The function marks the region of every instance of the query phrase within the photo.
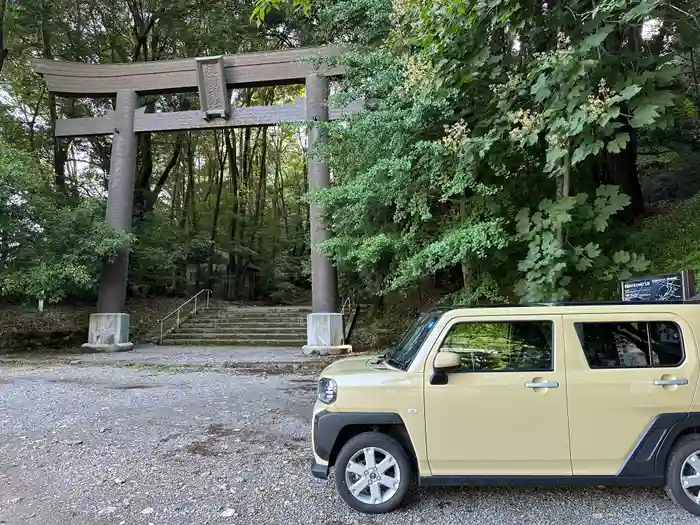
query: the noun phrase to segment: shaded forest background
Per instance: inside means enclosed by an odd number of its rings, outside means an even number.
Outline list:
[[[40,298],[53,303],[91,304],[95,299],[101,261],[126,244],[132,247],[129,289],[131,298],[185,296],[190,290],[224,283],[226,299],[246,299],[243,283],[251,265],[257,269],[257,299],[271,303],[306,302],[309,288],[308,198],[325,203],[333,238],[323,247],[340,268],[341,295],[374,305],[388,325],[411,310],[432,303],[615,298],[619,280],[640,273],[700,269],[699,231],[700,187],[700,16],[696,3],[617,0],[561,2],[382,0],[322,0],[316,3],[232,0],[1,0],[0,83],[0,293],[5,305],[35,304]],[[49,94],[29,65],[33,56],[94,63],[135,62],[322,45],[349,45],[347,78],[333,86],[336,103],[365,98],[367,111],[327,126],[328,146],[320,153],[333,167],[334,188],[317,195],[307,196],[305,129],[302,124],[237,130],[140,135],[132,234],[112,233],[103,222],[111,138],[56,140],[52,132],[56,119],[102,115],[115,101],[65,100]],[[232,93],[234,106],[286,103],[303,94],[302,86],[242,90]],[[147,111],[171,111],[197,108],[196,94],[143,98]]]

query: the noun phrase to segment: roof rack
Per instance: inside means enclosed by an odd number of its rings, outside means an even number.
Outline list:
[[[662,301],[645,301],[641,300],[637,301],[563,301],[530,303],[505,303],[487,304],[465,305],[443,306],[431,308],[429,311],[434,312],[444,312],[457,309],[496,308],[521,308],[551,306],[599,306],[634,305],[652,305],[669,304],[673,305],[688,304],[700,304],[700,297],[696,296],[688,300]]]

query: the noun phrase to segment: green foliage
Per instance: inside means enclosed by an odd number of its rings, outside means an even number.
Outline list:
[[[115,232],[104,223],[104,209],[95,200],[86,200],[76,205],[60,203],[52,193],[44,170],[31,157],[0,144],[0,295],[36,300],[41,298],[54,303],[69,293],[91,289],[95,284],[100,266],[104,259],[114,257],[119,249],[126,246],[132,240],[129,235]]]
[[[248,264],[260,267],[259,294],[269,295],[283,289],[309,286],[303,265],[309,256],[308,211],[302,197],[306,193],[305,164],[298,127],[269,128],[257,129],[145,135],[139,135],[133,224],[136,240],[130,258],[129,293],[188,294],[188,265],[200,264],[193,286],[218,285],[218,293],[235,299]],[[45,83],[33,73],[30,61],[37,56],[77,62],[124,63],[260,51],[315,43],[309,27],[297,22],[306,15],[292,12],[268,14],[266,22],[257,26],[250,21],[252,2],[233,5],[226,0],[119,0],[110,3],[103,0],[30,0],[8,3],[9,53],[0,77],[3,94],[0,103],[0,139],[20,151],[28,151],[45,166],[51,166],[54,173],[43,180],[46,198],[76,210],[83,206],[94,208],[94,220],[103,216],[112,137],[95,137],[71,140],[52,138],[56,119],[102,115],[113,108],[113,99],[59,99],[46,92]],[[236,106],[289,103],[302,94],[302,86],[278,86],[269,88],[235,90]],[[146,111],[179,111],[198,108],[197,94],[176,93],[163,96],[141,96]],[[90,294],[95,293],[95,270],[65,279],[64,296],[77,292],[71,280],[91,281]]]
[[[649,265],[642,255],[617,249],[614,235],[621,213],[630,207],[639,214],[641,189],[634,167],[640,135],[667,128],[683,95],[684,71],[678,53],[661,52],[663,40],[644,42],[639,21],[666,16],[659,2],[614,0],[541,6],[506,0],[496,2],[408,0],[385,5],[391,14],[383,44],[367,47],[345,58],[349,71],[341,100],[361,97],[370,102],[366,112],[329,127],[330,142],[324,153],[334,170],[337,186],[319,197],[328,209],[334,237],[323,246],[342,267],[381,280],[380,293],[406,288],[427,275],[462,272],[463,281],[450,297],[473,302],[510,296],[507,286],[515,272],[520,274],[515,291],[521,300],[554,300],[581,293],[580,283],[594,278],[603,283],[644,271]],[[367,41],[361,35],[377,30],[364,23],[353,29],[337,23],[338,40]]]
[[[145,220],[138,223],[134,229],[136,240],[130,259],[132,288],[139,293],[146,294],[155,292],[170,293],[184,286],[184,274],[183,270],[186,265],[188,252],[188,236],[183,236],[181,231],[173,227],[171,220],[159,210],[157,210]]]
[[[535,212],[525,208],[518,214],[517,231],[521,240],[528,243],[529,248],[527,257],[519,263],[518,268],[525,275],[515,288],[524,302],[555,301],[569,298],[569,284],[577,279],[609,280],[613,278],[624,279],[647,269],[649,263],[643,257],[618,250],[611,255],[606,255],[601,246],[603,239],[601,235],[607,229],[611,217],[629,204],[629,197],[610,186],[602,186],[597,189],[596,196],[592,206],[588,206],[588,195],[581,194],[556,201],[546,200],[542,201]],[[557,235],[566,224],[567,236],[563,239]]]
[[[262,24],[267,13],[271,11],[280,9],[282,4],[281,0],[256,0],[252,13],[251,12],[250,20],[258,25]],[[291,5],[292,9],[301,11],[306,16],[308,16],[310,12],[310,4],[309,0],[292,0]]]
[[[695,269],[696,275],[700,274],[700,244],[698,240],[700,236],[700,194],[681,203],[662,209],[655,215],[645,220],[638,231],[631,235],[628,241],[628,248],[645,254],[650,262],[649,272],[656,274],[674,272],[684,269]]]
[[[337,104],[364,97],[368,108],[361,114],[327,125],[328,145],[316,153],[333,165],[334,188],[311,196],[325,205],[332,238],[321,247],[336,260],[343,288],[359,294],[402,293],[428,277],[445,285],[443,303],[590,297],[605,294],[617,278],[645,270],[645,259],[636,253],[655,253],[653,243],[628,244],[625,224],[641,217],[645,200],[659,199],[659,186],[674,198],[700,188],[700,150],[697,3],[624,0],[523,3],[517,0],[323,0],[259,0],[231,7],[230,2],[193,0],[57,0],[8,3],[9,54],[2,71],[3,104],[0,108],[0,138],[15,149],[2,162],[8,174],[0,195],[3,293],[59,297],[94,286],[101,260],[132,239],[108,232],[102,220],[110,139],[52,140],[56,118],[90,116],[112,109],[112,101],[54,100],[31,71],[29,60],[39,54],[65,60],[112,62],[146,61],[324,44],[350,45],[353,51],[342,59],[349,72],[334,92]],[[141,293],[183,291],[188,264],[200,264],[197,286],[209,284],[223,265],[234,287],[249,262],[258,266],[260,291],[276,300],[298,287],[309,287],[309,230],[302,131],[290,126],[275,129],[140,136],[135,204],[135,249],[131,257],[131,287]],[[299,86],[238,90],[236,106],[286,103],[303,93]],[[196,109],[197,98],[190,93],[142,98],[149,112]],[[18,151],[31,151],[34,162]],[[53,175],[38,167],[52,165]]]

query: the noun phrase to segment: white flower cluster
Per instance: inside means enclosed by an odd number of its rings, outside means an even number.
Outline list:
[[[528,109],[519,109],[519,110],[507,113],[507,119],[513,126],[509,133],[511,140],[518,142],[533,132],[538,125],[541,116],[532,112]]]
[[[415,55],[409,55],[404,64],[404,74],[406,87],[409,89],[421,90],[427,86],[429,81],[435,78],[436,72],[432,63],[421,56]]]
[[[467,136],[469,132],[469,128],[465,120],[463,118],[450,125],[444,125],[445,135],[442,139],[442,143],[445,148],[455,153],[457,153],[463,138]]]
[[[392,0],[392,8],[394,17],[399,18],[406,15],[410,12],[411,0]]]
[[[597,94],[590,94],[588,97],[588,103],[586,107],[587,110],[596,117],[602,115],[610,103],[610,99],[613,94],[612,90],[607,85],[606,79],[602,78],[599,82],[597,92]]]
[[[560,49],[571,49],[571,38],[567,35],[561,32],[558,32],[557,37],[557,48]]]
[[[547,134],[546,139],[549,145],[556,148],[565,149],[568,147],[568,139],[565,135],[560,132],[554,133],[556,132],[551,132]]]
[[[543,51],[533,53],[533,57],[536,61],[555,62],[561,62],[574,57],[574,51],[571,42],[571,38],[567,35],[561,32],[557,33],[557,45],[555,50]]]
[[[500,98],[508,97],[519,90],[522,86],[523,82],[523,75],[520,73],[515,73],[510,75],[507,82],[503,84],[491,84],[489,87],[493,94]]]

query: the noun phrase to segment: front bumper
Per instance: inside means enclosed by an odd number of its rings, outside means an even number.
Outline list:
[[[313,413],[312,430],[312,441],[314,453],[317,459],[325,462],[329,462],[331,457],[331,453],[337,438],[343,426],[343,418],[342,414],[328,411],[323,408]]]
[[[331,468],[327,465],[329,464],[323,465],[315,461],[312,461],[311,472],[315,478],[324,480],[328,478],[329,474],[329,469]]]
[[[327,406],[317,401],[314,410],[312,420],[312,444],[313,458],[311,468],[311,472],[314,477],[320,479],[327,479],[329,475],[330,467],[329,461],[332,448],[336,435],[328,435],[327,426],[323,421],[328,413]]]

